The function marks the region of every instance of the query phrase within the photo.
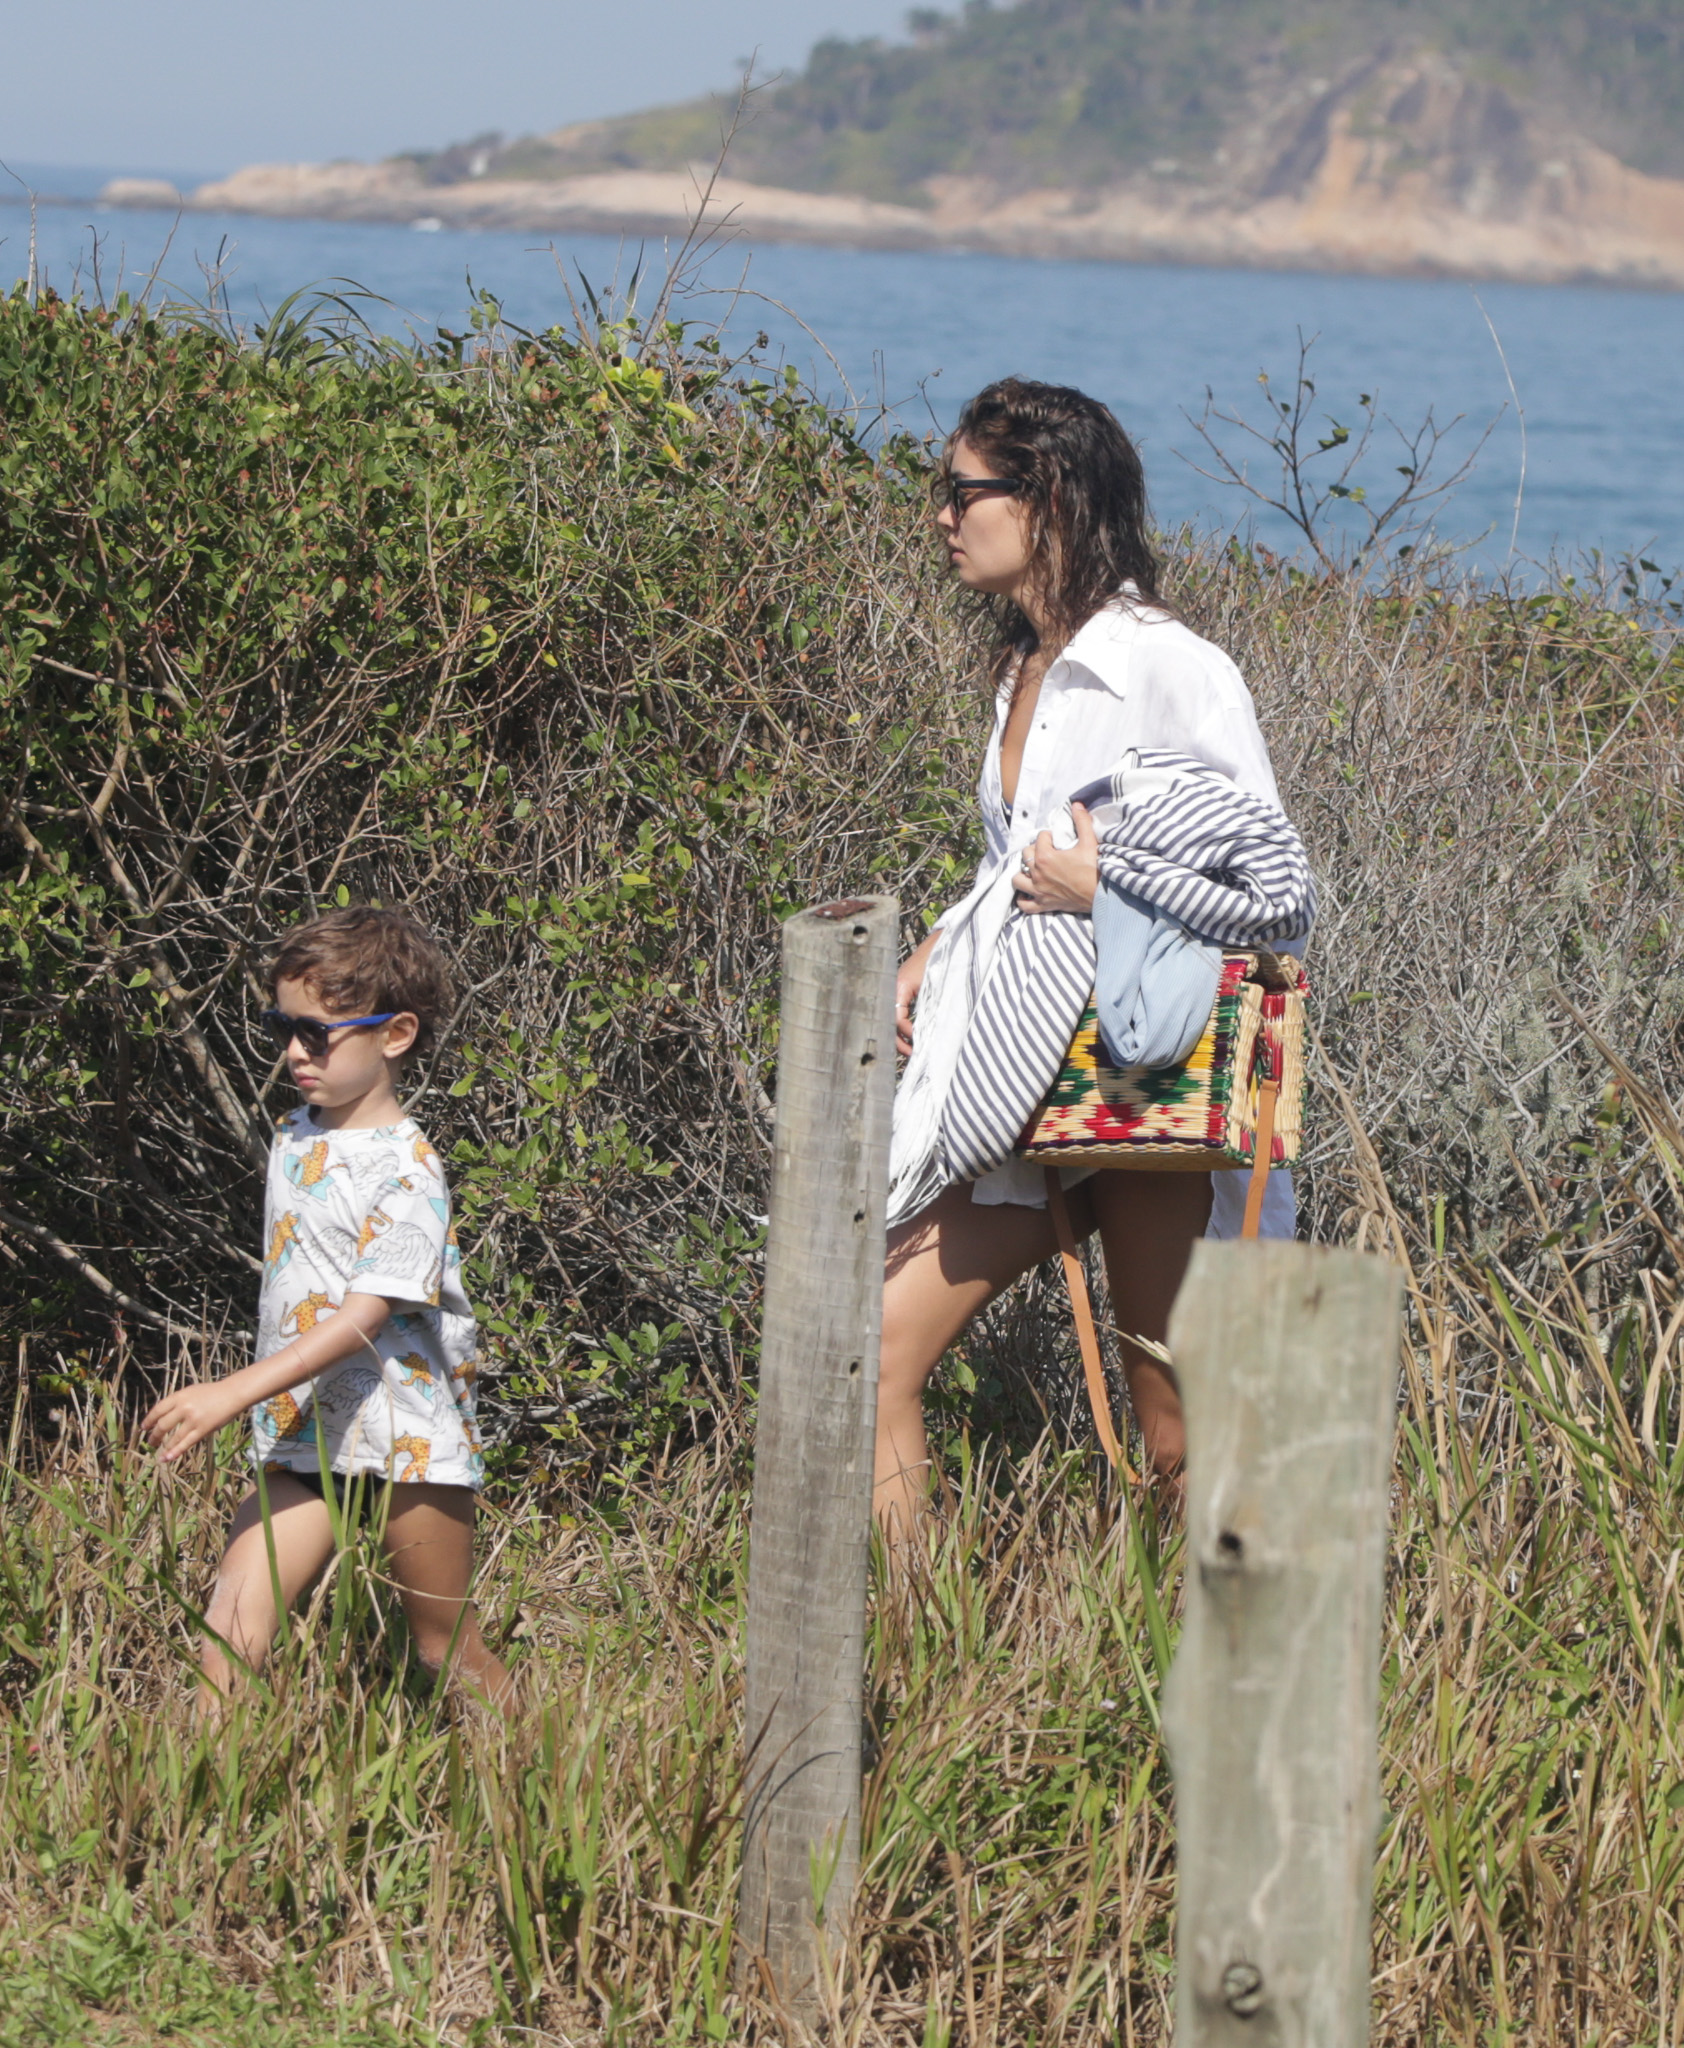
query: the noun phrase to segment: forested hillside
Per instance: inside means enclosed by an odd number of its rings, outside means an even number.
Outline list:
[[[1488,160],[1528,123],[1589,138],[1632,166],[1659,175],[1684,175],[1684,11],[1675,0],[1166,0],[1025,0],[1010,8],[969,0],[957,14],[914,8],[905,42],[830,40],[817,45],[804,71],[757,94],[732,146],[732,169],[765,184],[916,200],[933,177],[980,177],[999,187],[1105,186],[1137,173],[1213,191],[1238,187],[1259,198],[1292,169],[1263,144],[1287,121],[1315,129],[1317,106],[1356,97],[1356,119],[1378,135],[1414,125],[1380,86],[1362,103],[1364,78],[1427,47],[1447,58],[1470,87],[1455,115],[1458,145]],[[577,127],[511,144],[461,146],[417,159],[440,182],[472,175],[561,176],[599,167],[669,167],[716,153],[728,96]]]

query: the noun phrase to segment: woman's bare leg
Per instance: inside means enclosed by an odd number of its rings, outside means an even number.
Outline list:
[[[925,1211],[890,1234],[886,1270],[876,1443],[876,1514],[886,1536],[898,1541],[915,1528],[929,1488],[929,1457],[922,1402],[925,1386],[940,1357],[991,1299],[1057,1249],[1049,1213],[1022,1205],[976,1205],[969,1183],[950,1188]]]
[[[886,1275],[876,1443],[876,1513],[886,1535],[896,1540],[915,1526],[929,1489],[929,1456],[923,1416],[923,1390],[943,1353],[992,1299],[1058,1249],[1050,1214],[1024,1205],[978,1206],[968,1184],[948,1189],[929,1209],[890,1235]],[[1185,1449],[1183,1410],[1172,1372],[1128,1340],[1138,1336],[1160,1344],[1194,1244],[1208,1223],[1212,1192],[1208,1174],[1114,1171],[1096,1173],[1070,1193],[1072,1224],[1078,1238],[1100,1229],[1129,1395],[1153,1472],[1163,1479],[1178,1475]]]
[[[469,1590],[472,1577],[476,1499],[468,1487],[418,1483],[393,1487],[385,1529],[385,1550],[417,1654],[425,1668],[436,1674],[449,1664],[452,1678],[463,1682],[482,1702],[506,1712],[512,1701],[512,1676],[483,1641]]]
[[[266,1475],[274,1549],[273,1570],[257,1492],[248,1493],[237,1511],[205,1619],[227,1646],[207,1636],[201,1649],[201,1712],[219,1713],[231,1695],[241,1664],[255,1671],[263,1665],[280,1619],[275,1600],[277,1579],[283,1608],[289,1609],[332,1557],[335,1545],[330,1517],[323,1501],[283,1472]]]
[[[1185,1273],[1193,1244],[1208,1225],[1212,1196],[1208,1173],[1105,1170],[1085,1184],[1102,1240],[1114,1315],[1122,1341],[1123,1368],[1131,1404],[1141,1430],[1149,1466],[1158,1479],[1178,1476],[1186,1452],[1182,1406],[1174,1375],[1128,1340],[1135,1336],[1163,1343],[1171,1309]]]

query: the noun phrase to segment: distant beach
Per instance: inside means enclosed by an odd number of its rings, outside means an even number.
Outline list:
[[[1297,329],[1320,336],[1313,354],[1318,409],[1348,422],[1358,394],[1371,389],[1400,423],[1465,416],[1450,445],[1467,451],[1488,422],[1504,414],[1439,525],[1487,569],[1506,562],[1522,461],[1519,423],[1481,305],[1497,327],[1525,414],[1528,464],[1517,537],[1520,555],[1641,553],[1671,569],[1684,562],[1684,297],[1665,293],[1496,285],[1014,258],[975,252],[915,254],[726,241],[706,261],[683,309],[747,346],[759,330],[824,391],[848,385],[868,407],[889,403],[912,428],[945,426],[965,392],[1012,368],[1082,384],[1102,394],[1146,444],[1159,519],[1231,526],[1247,512],[1241,497],[1196,475],[1199,445],[1185,415],[1199,413],[1207,384],[1222,407],[1257,408],[1259,370],[1283,383],[1295,369]],[[300,286],[351,280],[377,297],[354,302],[375,329],[465,327],[470,285],[492,290],[512,320],[532,328],[569,320],[582,273],[599,290],[665,269],[671,237],[569,235],[143,211],[96,211],[87,199],[111,174],[33,169],[40,188],[82,189],[79,205],[43,207],[36,222],[42,273],[61,289],[92,284],[97,233],[104,290],[138,289],[166,248],[157,295],[203,300],[212,269],[234,317],[250,324]],[[0,262],[8,279],[25,271],[28,212],[0,187]],[[1285,523],[1264,513],[1255,530],[1275,546],[1292,545]],[[1377,484],[1399,455],[1375,455]]]

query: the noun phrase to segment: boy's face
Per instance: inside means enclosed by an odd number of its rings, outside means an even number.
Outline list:
[[[326,1122],[337,1122],[334,1112],[354,1113],[360,1104],[395,1095],[399,1059],[415,1044],[419,1021],[413,1013],[399,1013],[383,1024],[333,1031],[336,1021],[362,1013],[328,1007],[306,982],[283,978],[275,983],[275,1007],[287,1017],[316,1020],[330,1029],[326,1054],[314,1053],[296,1033],[286,1045],[285,1056],[293,1082],[308,1105],[327,1114]]]

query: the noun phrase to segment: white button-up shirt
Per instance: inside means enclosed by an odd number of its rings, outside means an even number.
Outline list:
[[[992,879],[1003,862],[1020,854],[1075,792],[1107,771],[1132,747],[1176,750],[1216,767],[1243,789],[1278,807],[1278,790],[1249,691],[1232,661],[1217,648],[1165,613],[1114,605],[1099,612],[1083,626],[1046,670],[1024,748],[1011,816],[1006,816],[1001,777],[1001,746],[1014,688],[1009,674],[998,695],[995,720],[978,786],[988,844],[979,880]]]
[[[1160,748],[1178,751],[1216,767],[1243,789],[1279,807],[1277,785],[1249,691],[1234,664],[1222,651],[1164,612],[1118,600],[1085,622],[1044,674],[1022,757],[1015,797],[1008,818],[1002,789],[1001,748],[1015,680],[1009,673],[998,694],[995,719],[978,786],[987,847],[973,890],[992,882],[1006,863],[1014,863],[1074,793],[1114,767],[1128,748]],[[975,1201],[1045,1204],[1042,1168],[1012,1160],[974,1183]],[[1222,1171],[1212,1175],[1215,1199],[1210,1235],[1237,1235],[1245,1175]],[[1262,1227],[1265,1236],[1293,1236],[1295,1205],[1290,1172],[1271,1174]],[[1086,1177],[1085,1172],[1067,1171],[1067,1185]]]

